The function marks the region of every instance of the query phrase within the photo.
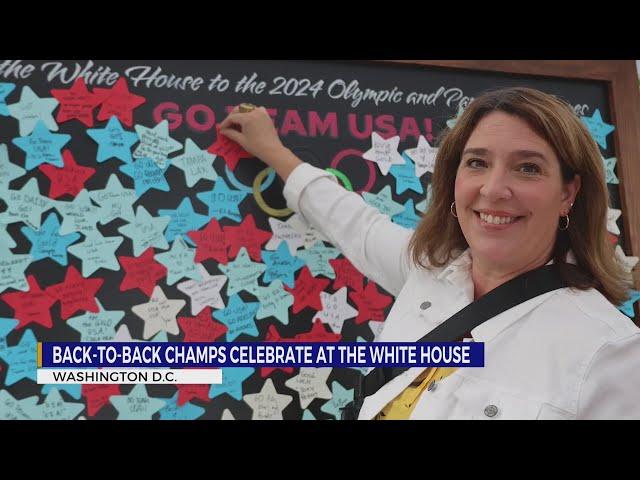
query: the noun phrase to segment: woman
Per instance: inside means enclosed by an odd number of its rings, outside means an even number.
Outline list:
[[[596,143],[568,105],[557,98],[532,89],[512,88],[487,93],[475,99],[441,142],[433,174],[433,203],[415,231],[403,228],[364,202],[359,195],[342,188],[333,175],[303,162],[283,146],[268,115],[263,107],[242,114],[237,107],[221,124],[221,132],[275,169],[285,182],[284,193],[288,206],[321,231],[358,269],[396,297],[379,341],[416,341],[459,310],[514,277],[547,264],[557,264],[568,286],[532,298],[479,325],[470,332],[473,341],[485,342],[485,368],[435,369],[410,368],[365,399],[358,418],[429,419],[479,418],[508,419],[563,419],[640,418],[640,329],[614,307],[624,300],[630,284],[607,239],[606,218],[608,196],[601,157]]]

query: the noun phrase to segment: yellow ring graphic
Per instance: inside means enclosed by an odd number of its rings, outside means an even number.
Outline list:
[[[261,171],[255,178],[253,184],[253,192],[256,202],[261,209],[266,213],[271,216],[276,217],[284,217],[289,215],[293,213],[293,210],[289,209],[289,208],[277,209],[271,207],[267,204],[262,196],[260,189],[262,182],[268,174],[272,167],[268,167]]]

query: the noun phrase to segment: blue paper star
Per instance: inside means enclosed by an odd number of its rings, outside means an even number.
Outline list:
[[[401,194],[410,189],[418,193],[423,193],[423,188],[419,178],[416,175],[415,165],[407,154],[403,152],[402,157],[405,162],[403,165],[393,165],[389,172],[396,180],[396,194]]]
[[[0,144],[0,196],[4,197],[5,195],[1,191],[8,189],[11,181],[26,174],[26,170],[19,166],[9,161],[8,149],[6,144]]]
[[[48,198],[41,195],[39,190],[38,183],[36,178],[32,178],[19,190],[7,190],[2,195],[3,199],[7,205],[7,209],[0,214],[0,224],[8,224],[21,221],[26,223],[33,228],[39,229],[41,224],[41,216],[43,212],[50,209],[53,205],[57,203]]]
[[[117,420],[151,420],[153,415],[165,406],[166,401],[156,398],[152,398],[147,394],[147,390],[145,384],[137,384],[128,395],[114,395],[110,397],[110,401],[114,407],[118,412]]]
[[[132,223],[119,227],[118,232],[132,239],[134,256],[140,256],[148,247],[155,247],[161,249],[168,249],[169,245],[163,232],[170,221],[170,217],[152,217],[149,213],[143,206],[139,206],[137,210],[135,219]]]
[[[13,254],[8,248],[0,247],[0,293],[4,292],[7,288],[13,288],[17,290],[25,291],[29,290],[29,288],[24,272],[32,262],[31,256],[27,254]]]
[[[204,414],[205,409],[190,402],[188,402],[181,406],[177,406],[178,393],[177,393],[168,400],[166,406],[159,411],[160,415],[160,420],[195,420]]]
[[[132,222],[135,217],[133,207],[133,203],[138,199],[134,189],[130,189],[124,188],[116,174],[111,174],[104,189],[88,191],[91,199],[99,205],[100,209],[98,215],[100,225],[106,224],[117,218],[121,218],[128,222]]]
[[[209,217],[195,212],[190,198],[186,197],[181,202],[177,209],[159,209],[158,214],[162,216],[167,216],[171,218],[170,222],[165,233],[166,238],[170,242],[174,240],[176,236],[182,236],[185,241],[191,243],[189,238],[186,233],[193,230],[198,230],[209,221]]]
[[[9,116],[10,114],[6,104],[6,98],[15,88],[15,84],[11,83],[0,83],[0,115],[5,116]]]
[[[75,256],[82,260],[82,274],[85,278],[91,275],[100,268],[104,268],[114,271],[120,270],[120,265],[116,257],[115,253],[124,240],[122,236],[105,237],[99,230],[95,230],[93,233],[87,234],[84,241],[78,244],[69,247],[68,251]]]
[[[118,118],[114,115],[109,120],[105,128],[101,129],[88,129],[86,134],[98,143],[97,162],[103,162],[112,158],[116,158],[121,160],[126,163],[132,163],[131,147],[138,141],[138,136],[136,133],[124,130]]]
[[[615,130],[615,126],[605,123],[602,119],[599,109],[596,109],[592,117],[581,117],[581,119],[588,129],[592,136],[603,150],[607,148],[606,136]]]
[[[201,179],[205,179],[215,181],[218,177],[213,165],[216,155],[210,153],[206,150],[202,150],[191,139],[187,138],[185,145],[185,153],[170,159],[173,166],[183,170],[187,186],[191,188]]]
[[[431,205],[432,197],[432,186],[430,183],[427,187],[427,191],[426,198],[420,202],[416,205],[416,210],[421,211],[419,212],[425,213],[430,206]]]
[[[634,305],[636,301],[640,300],[640,291],[631,289],[628,294],[629,298],[624,302],[618,306],[618,309],[631,318],[635,318]]]
[[[125,311],[115,310],[105,310],[100,301],[96,299],[99,310],[97,313],[87,311],[85,314],[71,318],[67,320],[67,325],[76,330],[80,333],[80,342],[105,342],[113,340],[115,333],[115,328],[125,315]]]
[[[6,339],[7,335],[15,328],[15,326],[19,324],[18,320],[11,318],[0,317],[0,351],[7,349]]]
[[[252,262],[245,247],[241,247],[235,260],[225,265],[220,264],[218,267],[228,278],[227,291],[227,295],[230,296],[240,291],[244,290],[250,293],[254,293],[258,286],[257,280],[267,267],[262,263]]]
[[[20,101],[7,106],[10,115],[19,120],[19,132],[20,136],[25,136],[32,132],[37,122],[43,122],[48,129],[54,131],[58,131],[58,126],[53,118],[52,113],[59,103],[56,99],[51,97],[45,98],[38,97],[29,86],[23,86],[21,94]]]
[[[302,420],[316,420],[315,416],[308,410],[304,410],[302,418]]]
[[[25,408],[30,412],[30,407],[36,405],[40,398],[36,395],[19,400],[17,400],[6,390],[0,390],[0,420],[31,420],[32,418],[25,412]]]
[[[333,394],[332,398],[321,407],[321,411],[332,415],[337,419],[341,419],[341,408],[345,406],[354,399],[354,389],[345,389],[338,381],[332,381],[332,390]]]
[[[227,342],[231,342],[241,334],[246,334],[255,337],[259,335],[255,320],[255,316],[257,311],[260,306],[260,302],[244,302],[239,295],[235,294],[230,297],[226,308],[213,312],[213,317],[217,319],[229,328],[226,334]]]
[[[606,181],[607,184],[619,184],[619,180],[614,171],[617,162],[617,158],[615,157],[606,158],[602,157],[605,169]]]
[[[96,225],[99,219],[100,208],[93,205],[89,194],[86,189],[82,189],[73,201],[58,201],[54,203],[55,207],[64,219],[60,228],[60,234],[64,235],[73,232],[80,232],[86,235],[90,234],[96,230]]]
[[[219,220],[223,218],[228,218],[237,222],[242,220],[240,214],[238,204],[249,194],[246,192],[230,189],[223,178],[219,177],[216,181],[212,190],[198,193],[197,198],[207,205],[209,209],[209,217],[214,217]]]
[[[72,137],[67,134],[55,134],[50,132],[42,121],[38,121],[31,135],[13,138],[12,142],[26,153],[25,170],[31,170],[44,163],[48,163],[61,168],[64,166],[61,150]]]
[[[185,277],[198,281],[202,279],[198,267],[199,264],[195,263],[195,258],[196,250],[187,246],[180,235],[174,239],[171,249],[169,251],[158,254],[154,257],[156,261],[166,266],[167,270],[167,285],[172,285],[178,281]]]
[[[26,329],[18,345],[12,347],[8,347],[4,350],[0,352],[0,357],[8,364],[8,368],[5,380],[5,385],[10,386],[19,381],[26,378],[36,381],[37,357],[37,343],[35,335],[31,329]]]
[[[16,243],[7,230],[7,225],[0,225],[0,251],[4,249],[8,249],[16,247]]]
[[[213,399],[221,394],[225,393],[238,400],[242,400],[242,383],[253,374],[255,369],[250,367],[231,367],[229,368],[222,368],[222,384],[212,384],[209,393],[209,397]]]
[[[283,241],[274,252],[262,250],[262,258],[267,267],[264,273],[263,281],[268,284],[277,279],[281,279],[286,285],[292,288],[295,283],[295,272],[304,266],[305,262],[300,258],[291,255],[287,243]]]
[[[289,321],[289,309],[294,301],[293,295],[285,290],[281,280],[276,280],[266,287],[258,287],[254,294],[260,303],[260,307],[256,314],[256,319],[261,319],[272,316],[279,320],[283,324],[287,325]]]
[[[420,221],[420,217],[417,216],[415,212],[415,208],[413,199],[408,199],[404,206],[404,211],[401,213],[392,217],[392,221],[404,227],[409,229],[414,230]]]
[[[50,258],[65,267],[68,263],[67,248],[81,237],[79,233],[72,233],[68,235],[61,236],[59,233],[60,227],[60,223],[56,214],[51,211],[38,231],[26,226],[22,227],[21,231],[26,238],[31,242],[31,248],[29,253],[34,261],[46,258]]]
[[[58,388],[51,388],[51,392],[47,396],[43,403],[35,405],[33,404],[22,405],[23,411],[31,418],[35,420],[71,420],[77,417],[83,411],[85,407],[84,403],[65,402],[59,392]],[[76,386],[80,389],[80,385]]]
[[[330,265],[329,260],[337,258],[340,254],[340,251],[332,247],[327,247],[320,241],[318,241],[310,248],[298,252],[298,257],[304,260],[310,271],[313,276],[322,275],[332,279],[335,279],[335,272],[332,266]]]
[[[392,199],[391,186],[387,184],[379,193],[375,194],[368,192],[363,192],[362,196],[365,201],[376,208],[382,213],[390,217],[402,213],[404,209],[404,207],[396,202]]]
[[[79,384],[45,384],[42,389],[42,393],[46,395],[52,390],[65,391],[75,399],[80,399],[82,386]]]
[[[140,198],[148,189],[156,189],[162,191],[169,191],[170,189],[165,176],[166,167],[164,170],[159,168],[154,161],[149,158],[139,158],[132,163],[120,166],[121,171],[133,178],[136,194]]]

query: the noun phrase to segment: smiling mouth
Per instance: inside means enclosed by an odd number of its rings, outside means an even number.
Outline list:
[[[489,225],[498,225],[496,226],[505,225],[509,225],[517,222],[525,216],[498,216],[490,215],[473,210],[476,216],[480,219],[481,223]]]

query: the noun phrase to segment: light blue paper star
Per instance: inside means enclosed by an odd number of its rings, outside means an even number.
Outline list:
[[[193,187],[199,180],[204,179],[215,181],[218,177],[213,165],[216,155],[210,153],[206,150],[200,149],[197,144],[188,137],[186,140],[184,153],[171,159],[171,164],[184,172],[186,183],[188,187]]]
[[[212,384],[208,395],[212,399],[224,393],[225,393],[238,400],[242,400],[242,383],[253,374],[255,369],[250,367],[232,367],[228,368],[222,368],[222,384]]]
[[[5,116],[9,116],[10,114],[6,104],[6,98],[15,88],[15,84],[11,83],[0,83],[0,115]]]
[[[97,313],[87,311],[85,314],[71,318],[67,320],[67,325],[79,332],[81,342],[104,342],[111,341],[114,337],[116,325],[121,321],[125,314],[125,311],[115,310],[105,310],[100,301],[96,299],[99,310]]]
[[[181,236],[177,236],[173,242],[171,249],[169,251],[155,255],[155,260],[167,267],[167,285],[172,285],[184,277],[198,281],[202,279],[198,268],[198,264],[194,262],[196,250],[187,246]]]
[[[602,119],[599,109],[596,109],[592,117],[581,117],[581,119],[588,129],[594,139],[599,144],[602,149],[606,149],[607,145],[606,136],[615,130],[615,126],[605,123]]]
[[[0,317],[0,351],[4,351],[7,347],[6,338],[9,333],[19,324],[18,320],[12,318]]]
[[[14,254],[7,248],[0,246],[0,294],[9,288],[13,288],[17,290],[25,291],[29,290],[29,288],[24,272],[32,261],[31,255],[26,254],[22,255],[18,254]]]
[[[338,249],[331,247],[327,247],[321,242],[317,242],[310,248],[298,252],[298,257],[304,260],[310,271],[313,276],[322,275],[332,279],[335,279],[335,272],[329,262],[330,259],[335,259],[340,255],[340,251]]]
[[[260,306],[260,302],[244,302],[239,295],[235,294],[230,297],[226,308],[213,312],[213,317],[227,326],[228,330],[226,334],[227,342],[231,342],[241,334],[246,334],[255,337],[259,335],[255,320],[256,312]]]
[[[26,174],[26,170],[23,168],[9,161],[8,149],[6,144],[0,144],[0,198],[4,197],[2,191],[8,189],[11,181]]]
[[[106,224],[117,218],[121,218],[128,222],[132,222],[135,217],[133,207],[133,203],[138,199],[134,189],[130,189],[124,188],[116,174],[111,174],[104,189],[88,191],[91,199],[99,205],[98,220],[101,225]]]
[[[50,388],[51,392],[47,396],[43,403],[35,405],[31,404],[21,406],[23,410],[30,418],[36,420],[71,420],[77,417],[83,411],[85,407],[84,403],[67,402],[61,397],[58,388]],[[79,390],[80,385],[77,385]]]
[[[636,301],[640,300],[640,291],[631,289],[629,292],[629,298],[624,302],[618,306],[618,309],[631,318],[635,318],[634,305]]]
[[[68,264],[67,250],[70,245],[77,241],[81,237],[79,233],[72,233],[68,235],[61,236],[59,233],[60,225],[57,215],[51,211],[38,231],[26,226],[21,228],[22,233],[31,243],[31,248],[29,253],[34,261],[46,258],[50,258],[64,267]]]
[[[619,180],[614,171],[617,162],[617,158],[615,157],[606,158],[602,157],[603,163],[605,168],[606,182],[608,184],[619,184]]]
[[[33,419],[24,410],[31,411],[30,407],[37,404],[40,398],[36,395],[19,400],[17,400],[6,390],[0,390],[0,420],[29,420]]]
[[[418,193],[423,193],[423,188],[419,179],[416,175],[416,170],[415,165],[407,154],[403,152],[402,157],[405,162],[403,165],[393,165],[389,172],[396,180],[396,194],[401,194],[410,189]]]
[[[177,209],[158,209],[158,215],[165,216],[169,216],[171,220],[165,233],[168,242],[173,241],[176,236],[182,236],[185,241],[191,243],[186,233],[193,230],[198,230],[209,221],[209,217],[195,212],[190,198],[186,197],[181,202]]]
[[[267,267],[261,263],[252,262],[244,246],[239,251],[238,255],[235,260],[225,265],[220,264],[218,267],[228,278],[227,291],[227,295],[230,296],[242,290],[252,293],[258,288],[258,279]]]
[[[401,213],[405,210],[403,206],[392,199],[391,186],[387,184],[379,193],[375,194],[363,191],[362,196],[365,201],[376,208],[382,213],[391,217]]]
[[[133,158],[149,158],[164,172],[170,163],[168,156],[171,153],[182,149],[182,144],[169,136],[168,120],[163,120],[153,128],[149,128],[142,125],[135,125],[135,129],[141,142],[133,153]]]
[[[21,221],[26,223],[33,228],[39,229],[41,224],[41,216],[44,211],[48,210],[57,203],[41,195],[36,178],[32,178],[19,190],[6,190],[1,194],[3,199],[7,205],[7,209],[0,214],[0,223],[4,224],[8,224]]]
[[[100,268],[104,268],[114,271],[120,270],[120,265],[115,255],[115,253],[124,240],[122,236],[104,237],[97,228],[94,232],[87,234],[85,240],[79,244],[73,245],[68,249],[69,252],[82,260],[82,275],[87,278]]]
[[[289,309],[294,301],[293,295],[288,292],[283,288],[283,284],[281,280],[276,280],[266,287],[258,287],[254,294],[260,303],[260,307],[256,314],[256,319],[261,319],[272,316],[279,320],[283,324],[287,325],[289,321]]]
[[[20,341],[16,346],[8,347],[4,350],[0,352],[0,356],[8,365],[5,381],[5,386],[10,386],[23,379],[27,378],[36,381],[37,357],[37,343],[35,335],[31,329],[26,329]]]
[[[39,121],[30,135],[21,137],[14,138],[12,142],[26,153],[25,170],[31,170],[44,163],[48,163],[61,168],[64,166],[61,150],[72,137],[67,134],[54,134],[49,131],[43,122]]]
[[[45,384],[42,389],[42,393],[46,395],[53,390],[61,391],[65,391],[75,399],[80,399],[82,386],[79,384]]]
[[[304,266],[305,262],[300,258],[291,255],[289,248],[286,242],[282,241],[274,252],[262,250],[262,258],[267,267],[264,274],[263,281],[268,284],[277,279],[281,279],[287,286],[293,288],[295,281],[295,272]]]
[[[177,406],[178,392],[172,398],[167,401],[166,406],[159,411],[160,415],[160,420],[194,420],[205,414],[205,409],[190,402],[188,402],[181,406]]]
[[[153,415],[160,410],[166,405],[166,401],[156,398],[152,398],[147,394],[147,390],[145,384],[136,384],[128,395],[114,395],[110,397],[110,401],[114,407],[118,412],[117,420],[151,420]]]
[[[166,169],[159,168],[154,161],[149,158],[140,158],[130,164],[126,164],[119,167],[121,171],[133,178],[134,182],[135,190],[137,197],[141,197],[144,193],[150,189],[156,189],[162,191],[169,191],[170,188],[166,180],[165,173]]]
[[[92,204],[90,196],[86,189],[82,189],[78,195],[71,201],[56,201],[54,204],[56,209],[64,219],[60,228],[60,234],[64,235],[73,232],[79,232],[87,235],[94,231],[99,218],[100,208]]]
[[[0,251],[4,249],[8,249],[16,247],[16,243],[7,230],[7,225],[0,225]]]
[[[58,127],[52,115],[53,110],[60,104],[56,98],[42,98],[37,96],[29,86],[24,86],[21,93],[20,101],[7,106],[10,114],[19,121],[19,133],[22,137],[31,133],[38,122],[42,121],[47,128],[52,131],[57,131]]]
[[[462,115],[464,111],[464,107],[460,106],[455,117],[450,119],[446,121],[446,124],[449,129],[453,129]]]
[[[212,190],[198,193],[197,198],[207,205],[209,209],[209,217],[214,217],[219,220],[223,218],[228,218],[237,222],[242,220],[240,214],[238,205],[248,194],[247,192],[230,189],[223,179],[220,176],[216,181]]]
[[[87,135],[98,143],[97,162],[103,162],[112,158],[116,158],[121,160],[126,163],[132,163],[131,147],[138,141],[138,136],[136,133],[124,130],[118,118],[114,115],[109,120],[105,128],[101,129],[87,129]]]
[[[132,239],[134,256],[140,256],[147,248],[152,247],[163,249],[168,249],[169,245],[163,232],[170,221],[170,217],[152,217],[149,213],[143,206],[139,206],[137,210],[135,219],[132,223],[119,227],[118,232]]]
[[[427,191],[426,198],[417,204],[416,205],[416,209],[424,214],[430,206],[431,205],[432,197],[432,186],[430,183],[427,187]]]
[[[321,411],[332,415],[337,419],[341,419],[341,408],[345,406],[354,399],[354,389],[345,389],[338,381],[332,381],[332,390],[333,394],[332,398],[321,407]]]
[[[392,217],[392,221],[404,227],[409,229],[414,230],[420,221],[420,217],[417,216],[415,212],[416,211],[413,199],[409,199],[405,203],[403,212],[399,214]]]
[[[302,418],[302,420],[316,420],[315,416],[308,410],[304,410]]]

